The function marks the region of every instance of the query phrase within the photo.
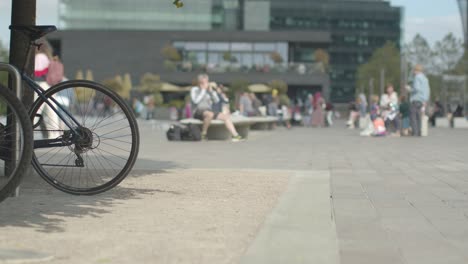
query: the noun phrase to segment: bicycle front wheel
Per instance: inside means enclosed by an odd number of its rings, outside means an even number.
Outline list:
[[[129,106],[114,92],[102,85],[94,82],[79,80],[60,83],[48,89],[44,95],[54,108],[58,108],[57,103],[63,108],[57,111],[64,117],[63,119],[41,98],[37,99],[31,111],[31,116],[34,121],[34,145],[33,166],[43,179],[56,188],[67,193],[78,195],[92,195],[106,191],[118,185],[130,172],[137,158],[139,146],[139,134],[136,120]],[[72,124],[70,128],[66,123]],[[72,117],[67,116],[68,112]]]
[[[32,126],[26,109],[16,96],[7,88],[0,85],[0,202],[9,196],[19,184],[24,175],[30,167],[32,152],[33,141],[32,136]]]

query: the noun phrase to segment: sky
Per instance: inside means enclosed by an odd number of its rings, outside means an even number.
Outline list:
[[[457,37],[462,38],[463,34],[459,12],[456,0],[390,0],[392,5],[405,7],[403,24],[404,42],[410,41],[416,33],[420,33],[432,44],[439,40],[449,32],[453,32]],[[58,24],[58,0],[37,0],[37,24]],[[0,40],[3,43],[9,43],[9,33],[8,26],[10,23],[11,0],[0,0]],[[195,0],[184,0],[187,1],[197,1]]]

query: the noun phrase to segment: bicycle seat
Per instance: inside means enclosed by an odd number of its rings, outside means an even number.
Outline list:
[[[8,28],[11,30],[19,31],[23,33],[29,37],[31,41],[34,41],[48,34],[57,30],[56,26],[52,25],[42,25],[38,26],[32,25],[12,25]]]

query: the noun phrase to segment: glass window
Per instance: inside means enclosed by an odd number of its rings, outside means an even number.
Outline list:
[[[209,43],[208,44],[208,50],[213,51],[229,51],[229,43],[225,42],[211,42]]]
[[[255,51],[275,51],[275,44],[273,43],[255,43],[254,46]]]
[[[206,52],[202,51],[196,51],[192,53],[195,55],[194,59],[195,57],[195,62],[199,64],[206,64]]]
[[[261,54],[255,53],[253,56],[253,60],[254,64],[260,66],[264,65],[264,63],[263,54]]]
[[[243,53],[242,56],[242,65],[250,67],[253,65],[253,57],[251,53]]]
[[[271,54],[269,53],[265,53],[267,54],[263,54],[264,60],[264,65],[268,65],[273,66],[274,64],[273,60],[271,58]]]
[[[207,46],[206,48],[207,44],[204,42],[186,42],[185,47],[185,49],[190,50],[206,50]]]
[[[250,43],[234,42],[232,43],[231,44],[231,50],[234,51],[252,51],[252,44]]]
[[[185,42],[176,41],[178,42],[174,42],[173,45],[175,47],[179,49],[184,49],[185,47]]]
[[[209,53],[208,54],[208,63],[213,64],[219,64],[222,58],[222,54],[220,53],[215,53],[211,52]]]
[[[288,44],[286,43],[281,42],[277,43],[277,49],[276,51],[280,54],[283,59],[284,63],[285,62],[289,61],[288,56]]]
[[[235,64],[240,64],[241,62],[241,57],[242,53],[234,53],[230,54],[232,55],[232,62]]]

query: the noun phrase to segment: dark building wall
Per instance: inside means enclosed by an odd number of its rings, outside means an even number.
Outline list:
[[[146,72],[159,74],[163,81],[184,85],[190,84],[197,74],[196,72],[174,72],[166,70],[163,66],[164,57],[161,53],[162,48],[174,41],[238,41],[257,42],[280,41],[301,43],[302,42],[309,43],[326,48],[330,41],[330,34],[322,31],[250,32],[240,31],[236,32],[188,31],[104,31],[82,30],[70,30],[58,32],[50,36],[51,42],[60,45],[60,50],[66,73],[69,78],[74,78],[78,70],[92,70],[94,77],[98,81],[120,74],[130,73],[135,84],[139,82],[139,78]],[[328,90],[329,82],[328,74],[322,73],[304,75],[291,73],[251,73],[232,72],[212,74],[212,78],[218,82],[227,84],[236,79],[244,79],[254,83],[265,83],[275,79],[285,80],[291,87],[300,86],[322,87],[325,92]]]
[[[353,99],[355,91],[356,73],[358,67],[369,59],[374,51],[382,46],[388,41],[395,42],[399,47],[401,34],[401,9],[390,5],[388,1],[353,1],[331,0],[327,1],[279,0],[271,0],[271,30],[326,30],[331,33],[332,41],[329,48],[331,68],[331,99],[336,102],[345,102]]]

